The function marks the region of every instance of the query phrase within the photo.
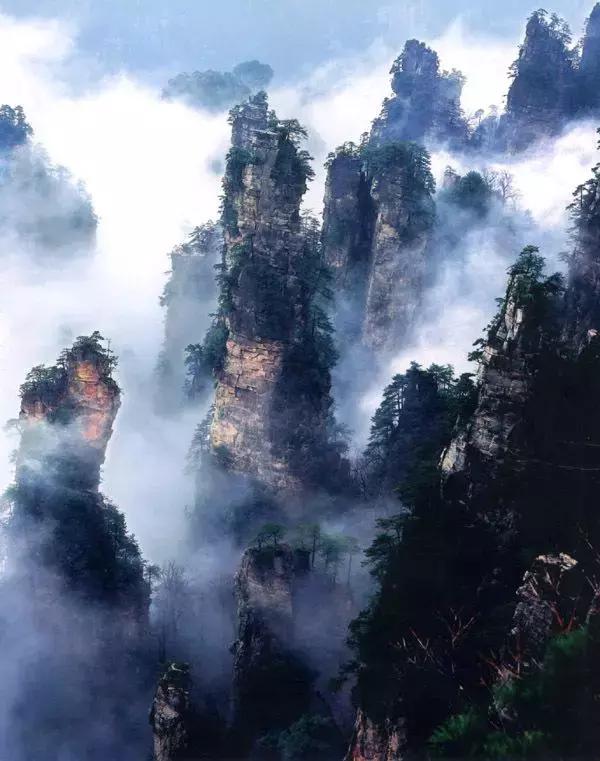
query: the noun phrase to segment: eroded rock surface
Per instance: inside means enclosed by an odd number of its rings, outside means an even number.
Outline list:
[[[380,726],[367,717],[363,710],[358,709],[353,736],[345,761],[403,761],[406,741],[404,727],[401,721],[396,722],[386,719]]]
[[[150,712],[149,718],[153,734],[153,761],[182,761],[189,758],[192,729],[191,705],[189,690],[189,668],[184,664],[171,663],[159,682]]]
[[[238,606],[238,637],[232,648],[234,656],[233,708],[233,727],[241,746],[248,746],[265,732],[285,728],[306,711],[309,705],[311,685],[310,675],[294,652],[294,586],[297,575],[304,572],[303,564],[287,544],[249,549],[244,554],[236,579],[236,595]]]

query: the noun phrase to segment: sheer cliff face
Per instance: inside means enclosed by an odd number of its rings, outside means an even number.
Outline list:
[[[593,9],[586,25],[586,31],[582,43],[581,59],[579,68],[586,96],[584,103],[586,109],[597,110],[600,105],[600,94],[598,90],[598,79],[600,75],[600,4],[596,4]]]
[[[271,286],[289,293],[292,258],[299,255],[301,246],[299,207],[303,189],[277,182],[274,169],[285,158],[280,150],[278,133],[270,127],[266,100],[243,105],[233,120],[229,176],[226,181],[224,207],[231,222],[225,225],[225,265],[235,278],[231,290],[231,305],[226,318],[229,335],[225,362],[216,387],[215,408],[210,435],[213,449],[226,448],[233,470],[252,476],[278,489],[293,485],[285,463],[270,441],[269,430],[274,390],[282,374],[285,350],[291,336],[291,315],[286,307],[283,321],[270,313],[261,289]],[[267,281],[260,284],[261,275]]]
[[[240,568],[236,576],[236,594],[238,605],[238,637],[232,648],[234,656],[233,709],[233,727],[241,746],[248,746],[265,732],[287,727],[307,709],[310,696],[310,674],[293,653],[294,641],[294,588],[298,578],[307,570],[307,557],[305,568],[289,546],[281,544],[276,546],[249,549],[244,554]]]
[[[571,208],[575,224],[575,247],[569,268],[569,288],[567,294],[568,321],[565,327],[566,335],[580,351],[592,339],[597,336],[600,329],[600,174],[598,168],[594,168],[594,177],[578,188],[574,195],[574,201]]]
[[[416,235],[409,234],[411,211],[405,197],[407,183],[406,168],[400,167],[396,170],[374,178],[371,188],[372,199],[377,210],[373,238],[371,265],[367,291],[364,330],[364,340],[367,346],[380,349],[402,343],[413,326],[415,315],[421,299],[426,268],[426,255],[429,239],[428,230],[419,231]],[[422,201],[424,206],[431,204],[424,194]]]
[[[27,575],[34,574],[42,587],[50,577],[55,579],[60,587],[90,596],[99,604],[104,603],[125,608],[131,613],[131,619],[123,623],[134,628],[147,616],[148,595],[139,548],[127,533],[123,517],[114,506],[99,493],[100,471],[120,403],[120,390],[112,376],[115,359],[111,352],[102,346],[102,337],[96,333],[76,339],[72,348],[64,351],[55,366],[33,368],[21,388],[22,401],[19,422],[22,436],[17,454],[15,483],[12,490],[13,512],[9,528],[11,561]]]
[[[575,90],[577,86],[573,55],[568,48],[568,39],[561,28],[550,19],[545,12],[538,11],[532,15],[527,24],[525,38],[514,66],[514,79],[508,92],[506,117],[507,143],[509,150],[521,150],[539,138],[557,133],[564,125],[567,119],[575,114],[577,107]]]
[[[433,190],[434,184],[429,169],[427,153],[423,149],[398,143],[390,143],[380,147],[370,144],[359,149],[343,146],[329,163],[324,212],[323,241],[327,261],[335,274],[337,286],[337,325],[342,341],[360,340],[364,345],[377,351],[393,349],[401,345],[413,326],[415,314],[422,296],[427,268],[427,256],[434,216]]]
[[[157,407],[164,411],[175,409],[183,403],[185,376],[185,350],[188,345],[201,343],[209,324],[209,315],[215,311],[217,291],[215,279],[215,267],[220,260],[223,242],[220,228],[213,223],[207,223],[193,231],[185,243],[175,248],[171,253],[171,273],[161,298],[161,305],[166,308],[164,342],[157,369],[158,380]]]
[[[110,374],[110,359],[98,352],[92,344],[81,342],[64,354],[60,365],[47,371],[35,369],[24,385],[19,421],[23,433],[17,459],[17,482],[26,481],[32,478],[50,478],[61,468],[65,482],[70,478],[68,462],[78,471],[72,476],[85,487],[97,490],[100,479],[100,470],[120,403],[120,391]]]
[[[410,39],[391,69],[393,96],[385,102],[380,116],[374,121],[371,136],[372,141],[377,144],[396,141],[439,142],[461,143],[467,138],[467,126],[461,112],[460,101],[464,81],[459,72],[440,72],[438,55],[423,43]]]
[[[248,476],[277,491],[300,491],[305,477],[290,465],[294,429],[310,431],[316,436],[324,432],[331,403],[329,392],[329,372],[326,362],[314,370],[321,379],[309,389],[298,390],[297,356],[302,353],[305,368],[319,360],[316,294],[323,271],[315,231],[300,217],[300,205],[310,173],[307,154],[297,146],[303,130],[294,122],[279,122],[268,111],[265,96],[258,96],[232,112],[232,148],[229,154],[224,182],[223,221],[225,243],[221,279],[220,313],[228,333],[222,369],[218,369],[214,411],[209,438],[213,451],[224,453],[230,470]]]
[[[478,405],[468,428],[452,441],[442,460],[442,472],[448,487],[453,478],[461,473],[468,490],[473,489],[477,470],[489,476],[489,469],[495,470],[501,466],[509,451],[518,441],[518,427],[522,417],[523,407],[531,390],[531,373],[528,361],[531,357],[524,348],[522,340],[525,309],[511,296],[509,291],[506,307],[499,319],[499,324],[493,339],[484,346],[480,367],[480,391]]]

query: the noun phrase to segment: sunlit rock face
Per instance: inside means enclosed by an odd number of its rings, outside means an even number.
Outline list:
[[[300,482],[291,475],[284,459],[278,455],[270,440],[270,421],[273,390],[281,376],[285,348],[282,342],[268,341],[260,342],[247,340],[240,335],[227,341],[227,357],[215,395],[215,413],[211,431],[211,441],[215,449],[223,448],[234,457],[235,470],[245,474],[250,474],[278,490],[300,489]]]
[[[120,405],[120,390],[111,375],[111,360],[91,342],[80,341],[62,355],[58,365],[52,368],[34,368],[23,387],[19,424],[23,433],[17,459],[17,482],[37,473],[48,478],[61,465],[64,480],[73,477],[86,488],[98,489],[100,477],[100,468],[104,460],[107,445],[112,433],[114,421]],[[44,470],[46,465],[52,466],[50,472]]]
[[[345,761],[402,761],[406,744],[405,732],[401,721],[395,722],[387,720],[380,725],[368,718],[362,709],[358,709],[353,736]]]
[[[229,467],[236,472],[259,478],[263,483],[277,488],[298,487],[269,438],[274,391],[282,376],[285,349],[291,338],[293,314],[273,315],[260,304],[260,283],[251,282],[252,274],[242,263],[227,319],[229,335],[225,362],[216,387],[215,408],[210,435],[213,448],[226,447]],[[232,151],[245,152],[243,157],[252,156],[252,163],[243,163],[240,176],[226,186],[226,207],[236,222],[225,226],[225,264],[231,269],[236,266],[236,260],[249,254],[263,264],[266,276],[291,299],[292,276],[290,272],[293,258],[300,255],[301,244],[299,208],[302,190],[274,180],[276,163],[280,157],[277,132],[269,128],[267,102],[252,99],[240,109],[232,124]]]
[[[329,371],[326,364],[318,366],[314,322],[315,279],[309,274],[319,254],[315,239],[319,234],[301,217],[300,206],[310,172],[307,154],[299,149],[298,125],[278,121],[269,110],[265,96],[258,95],[232,112],[232,141],[224,181],[223,212],[224,248],[221,282],[220,309],[227,336],[222,367],[218,369],[214,409],[210,429],[210,445],[231,472],[250,478],[277,492],[300,493],[308,479],[305,472],[292,466],[292,439],[298,429],[324,439],[331,404]],[[290,390],[302,385],[302,372],[318,376],[312,386],[294,393]],[[323,456],[315,446],[312,458]]]

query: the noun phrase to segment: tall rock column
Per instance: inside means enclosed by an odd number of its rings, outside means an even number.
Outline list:
[[[100,333],[77,338],[72,348],[64,351],[54,367],[34,367],[21,387],[21,407],[18,424],[21,431],[21,441],[17,452],[15,485],[10,493],[14,504],[9,529],[13,553],[8,556],[16,563],[23,561],[27,573],[33,573],[43,581],[49,574],[59,578],[66,587],[94,597],[96,601],[126,607],[132,614],[132,621],[145,619],[147,611],[147,591],[139,549],[133,539],[127,535],[122,515],[99,493],[100,471],[120,403],[120,389],[111,374],[117,359],[103,347]],[[19,549],[23,541],[28,546],[27,557],[23,558]]]
[[[576,83],[576,73],[573,57],[569,49],[570,39],[567,31],[544,10],[533,12],[528,21],[524,40],[517,59],[513,65],[513,80],[507,96],[506,114],[504,118],[508,150],[516,151],[522,150],[539,138],[557,134],[568,119],[575,115],[576,107],[575,97]]]
[[[217,372],[214,412],[210,428],[210,445],[231,471],[246,475],[277,491],[299,491],[307,475],[291,463],[298,448],[294,438],[300,434],[325,439],[330,403],[329,363],[326,318],[318,306],[319,290],[326,285],[315,228],[300,217],[300,203],[311,174],[308,155],[297,145],[304,132],[295,121],[280,122],[268,109],[266,98],[262,93],[232,112],[232,147],[227,157],[222,215],[225,243],[221,274],[220,317],[226,328],[227,337]],[[315,382],[309,387],[298,383],[299,375],[310,371]],[[315,446],[312,456],[321,456]]]
[[[308,709],[311,693],[311,682],[309,671],[293,653],[294,641],[294,587],[297,577],[303,570],[291,548],[283,543],[275,546],[248,549],[244,554],[236,579],[236,594],[238,605],[238,637],[232,648],[234,656],[233,711],[233,727],[241,746],[251,744],[254,739],[274,729],[284,729]]]
[[[4,527],[6,562],[1,583],[3,598],[11,602],[1,613],[0,642],[8,664],[18,664],[16,674],[10,675],[11,694],[6,696],[6,716],[22,718],[2,723],[2,748],[10,747],[11,758],[75,758],[120,758],[124,751],[134,757],[142,756],[148,741],[138,719],[145,711],[147,680],[149,586],[144,576],[144,565],[138,545],[127,529],[124,517],[99,491],[100,471],[120,401],[120,390],[112,375],[116,361],[98,333],[80,337],[61,354],[56,365],[34,367],[21,387],[20,444],[17,452],[15,481],[8,493],[11,510]],[[23,673],[35,673],[35,680],[23,679]]]
[[[435,188],[427,151],[414,143],[386,142],[382,146],[373,141],[358,147],[348,144],[338,149],[329,162],[325,202],[323,241],[326,258],[336,277],[337,323],[343,338],[354,341],[358,336],[364,345],[377,351],[394,349],[401,345],[415,325],[415,316],[423,295],[428,269],[428,249],[436,210],[432,196]]]

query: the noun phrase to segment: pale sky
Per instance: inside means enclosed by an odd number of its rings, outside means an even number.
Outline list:
[[[450,23],[460,18],[469,28],[493,37],[515,39],[520,36],[526,16],[540,5],[540,0],[436,0],[293,0],[112,0],[2,0],[0,11],[19,17],[41,16],[74,22],[80,29],[79,45],[102,70],[127,69],[154,78],[169,76],[181,70],[214,68],[227,69],[244,59],[257,58],[270,62],[282,80],[299,77],[304,71],[332,58],[359,53],[378,40],[399,50],[406,39],[412,36],[432,38],[439,36]],[[594,0],[553,0],[547,9],[563,15],[578,35]]]

